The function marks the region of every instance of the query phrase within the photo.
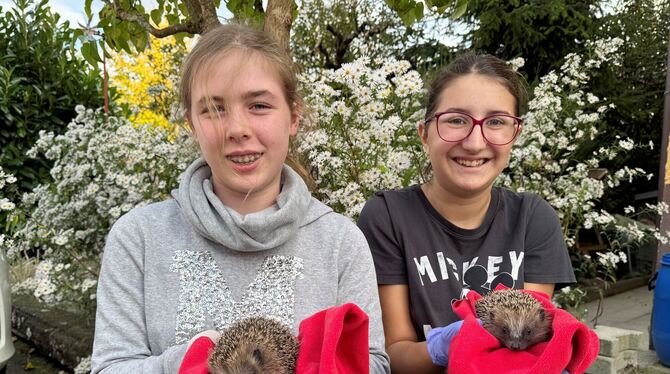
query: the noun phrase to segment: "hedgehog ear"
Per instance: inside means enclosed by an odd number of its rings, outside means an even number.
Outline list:
[[[265,360],[264,359],[262,352],[258,349],[254,349],[252,353],[252,357],[256,360],[259,366],[261,366],[263,365]]]
[[[545,315],[545,311],[544,309],[540,309],[539,312],[541,322],[542,321],[544,321],[546,316]]]

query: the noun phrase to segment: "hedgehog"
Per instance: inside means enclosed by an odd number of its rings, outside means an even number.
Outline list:
[[[504,290],[494,291],[478,300],[475,305],[477,315],[482,321],[482,326],[505,346],[512,350],[524,350],[528,347],[537,343],[550,340],[552,333],[551,322],[551,316],[546,314],[542,304],[530,295],[516,290]]]
[[[259,374],[263,373],[276,374],[290,374],[294,372],[298,350],[298,342],[289,329],[281,323],[273,319],[265,317],[249,317],[233,324],[222,332],[221,336],[209,358],[208,364],[210,373],[215,374]]]

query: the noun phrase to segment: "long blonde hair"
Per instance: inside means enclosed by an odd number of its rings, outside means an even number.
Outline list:
[[[275,68],[282,83],[282,88],[289,107],[303,106],[303,102],[297,88],[296,69],[291,57],[285,49],[280,46],[269,36],[263,32],[242,24],[226,24],[218,26],[203,34],[184,61],[179,88],[180,107],[188,117],[192,99],[192,87],[197,73],[201,67],[224,55],[233,51],[253,52],[263,57]],[[291,154],[295,152],[290,148],[285,163],[295,170],[305,181],[312,190],[315,184],[306,170]]]

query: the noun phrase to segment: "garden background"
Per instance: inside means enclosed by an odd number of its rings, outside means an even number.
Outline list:
[[[47,1],[15,0],[13,6],[3,8],[0,19],[0,244],[11,264],[12,290],[87,316],[92,330],[99,265],[107,232],[119,216],[135,207],[168,198],[181,172],[198,155],[184,126],[176,94],[180,63],[199,34],[220,23],[230,21],[216,14],[223,7],[230,18],[263,27],[290,49],[300,69],[301,90],[309,110],[291,152],[311,171],[314,195],[354,221],[366,200],[377,190],[398,188],[426,180],[425,157],[415,128],[423,116],[424,82],[461,51],[473,49],[488,52],[507,60],[528,80],[530,97],[522,133],[513,150],[509,166],[496,183],[516,191],[533,191],[547,200],[558,212],[579,283],[556,293],[554,301],[580,318],[586,316],[582,306],[589,295],[600,294],[619,279],[650,276],[657,240],[667,244],[669,235],[654,228],[657,216],[669,210],[665,204],[656,202],[661,138],[667,45],[670,34],[670,0],[607,1],[585,0],[508,1],[482,0],[386,0],[308,1],[268,0],[155,1],[150,8],[135,0],[104,0],[102,10],[93,14],[90,0],[81,5],[91,22],[75,25],[60,20]],[[86,372],[88,363],[84,357],[76,372]]]

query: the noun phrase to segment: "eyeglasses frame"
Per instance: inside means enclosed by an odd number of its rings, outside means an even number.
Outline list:
[[[477,125],[479,125],[482,136],[487,143],[498,146],[506,145],[514,141],[520,132],[523,121],[521,118],[507,114],[495,114],[487,116],[482,119],[478,119],[467,113],[459,111],[450,110],[436,113],[430,118],[425,120],[423,124],[427,125],[435,119],[436,126],[436,130],[440,139],[446,142],[453,143],[462,141],[471,135]],[[467,135],[458,140],[447,140],[442,137],[439,131],[438,120],[439,122],[439,117],[448,113],[454,113],[464,115],[472,119],[473,124]],[[510,141],[500,144],[494,143],[487,139],[484,133],[483,128],[484,122],[488,119],[497,116],[503,116],[512,118],[516,121],[514,134]]]

